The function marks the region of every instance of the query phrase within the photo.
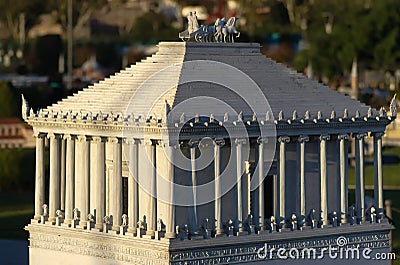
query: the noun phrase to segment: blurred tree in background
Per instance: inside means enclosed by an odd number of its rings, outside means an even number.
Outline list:
[[[11,117],[19,116],[20,114],[20,110],[17,106],[19,105],[18,102],[20,98],[17,99],[17,95],[14,89],[8,84],[4,82],[0,82],[0,118]]]

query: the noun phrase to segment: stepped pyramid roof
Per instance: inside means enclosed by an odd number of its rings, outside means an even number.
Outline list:
[[[260,45],[255,43],[207,43],[185,42],[160,42],[158,46],[159,50],[153,55],[51,106],[37,113],[26,113],[32,124],[41,117],[51,121],[63,120],[76,122],[80,120],[115,123],[156,121],[160,123],[177,122],[182,121],[182,116],[211,116],[220,121],[247,119],[254,120],[275,120],[275,124],[281,121],[309,120],[325,121],[331,119],[350,118],[379,121],[375,117],[386,116],[383,110],[379,113],[370,109],[368,106],[335,91],[330,88],[260,54]],[[167,119],[167,115],[171,110],[175,112]]]

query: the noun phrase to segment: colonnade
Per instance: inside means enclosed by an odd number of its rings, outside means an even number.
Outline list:
[[[64,224],[71,225],[76,219],[76,209],[80,214],[78,227],[87,227],[88,213],[94,214],[94,228],[99,230],[103,229],[105,215],[112,216],[112,231],[119,231],[122,224],[127,226],[127,232],[136,233],[139,216],[139,188],[136,180],[139,178],[139,145],[144,145],[152,167],[145,177],[150,179],[150,194],[157,194],[156,145],[162,144],[170,158],[166,174],[169,181],[175,183],[174,156],[180,145],[153,140],[125,139],[117,137],[108,137],[47,133],[36,133],[36,153],[35,220],[40,220],[44,213],[43,208],[45,201],[45,138],[49,138],[50,161],[48,223],[54,224],[57,216],[56,210],[65,211]],[[327,156],[328,141],[336,141],[338,146],[337,176],[339,183],[339,211],[342,216],[342,222],[346,221],[347,205],[348,134],[314,136],[308,135],[278,137],[276,154],[277,166],[277,176],[275,180],[279,183],[274,192],[275,216],[287,217],[285,206],[289,203],[286,196],[287,160],[286,156],[288,143],[297,142],[298,177],[300,185],[297,203],[301,215],[306,215],[306,184],[307,180],[306,167],[307,162],[306,155],[307,144],[312,141],[319,141],[320,207],[324,223],[328,223],[328,203]],[[245,231],[244,225],[249,214],[256,216],[255,226],[264,231],[266,216],[264,179],[268,172],[264,166],[266,150],[264,145],[270,140],[266,137],[258,137],[253,143],[257,145],[258,153],[256,160],[258,167],[253,177],[257,177],[261,184],[256,191],[258,195],[250,208],[250,179],[243,174],[246,157],[244,157],[243,146],[248,143],[248,139],[237,138],[230,142],[236,156],[236,181],[237,200],[234,204],[236,212],[236,226],[239,233]],[[214,166],[215,188],[214,215],[216,236],[222,235],[224,216],[222,216],[222,200],[220,176],[221,172],[221,149],[225,144],[225,139],[214,139]],[[365,219],[364,198],[364,141],[365,133],[353,133],[356,149],[356,209],[360,218]],[[375,198],[377,208],[383,208],[382,155],[382,133],[370,133],[374,140]],[[122,150],[124,144],[131,173],[128,182],[128,213],[123,213],[122,204]],[[146,235],[153,238],[157,227],[157,196],[151,196]],[[176,221],[174,204],[168,204],[169,209],[165,224],[167,238],[174,238]],[[193,186],[196,184],[196,140],[189,143]],[[106,195],[106,150],[112,147],[112,174],[108,176],[109,191]],[[174,185],[167,187],[170,201],[174,202]],[[123,223],[122,214],[126,214],[129,219],[128,225]],[[106,198],[110,202],[107,210],[105,206]],[[94,193],[92,198],[95,202],[90,202],[90,193]],[[196,197],[194,193],[195,210],[196,212]],[[258,212],[254,213],[255,208]]]

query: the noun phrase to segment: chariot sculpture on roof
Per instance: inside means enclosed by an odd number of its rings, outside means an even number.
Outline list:
[[[240,18],[234,17],[230,17],[226,22],[225,18],[219,19],[219,17],[213,25],[203,25],[199,26],[197,19],[196,12],[190,12],[187,17],[188,21],[188,29],[180,33],[179,32],[179,37],[184,41],[194,40],[198,42],[234,42],[234,37],[238,38],[240,36],[240,32],[236,28],[236,21]]]

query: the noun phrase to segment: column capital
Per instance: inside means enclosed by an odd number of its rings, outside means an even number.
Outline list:
[[[93,136],[91,139],[92,142],[95,143],[100,143],[105,141],[106,140],[102,137],[98,136]]]
[[[290,141],[290,137],[288,136],[281,136],[278,138],[278,142],[281,143],[289,143]]]
[[[155,145],[159,144],[159,140],[155,139],[145,139],[141,142],[145,143],[143,144],[147,146],[151,145]]]
[[[190,148],[194,148],[198,147],[199,143],[199,140],[197,139],[190,139],[188,142],[188,147]]]
[[[117,137],[108,137],[107,140],[108,143],[117,144],[117,143],[121,143],[121,139]]]
[[[75,140],[76,138],[76,136],[74,135],[68,134],[64,134],[63,139],[66,140]]]
[[[39,130],[34,130],[33,133],[33,137],[38,138],[42,138],[46,137],[46,133],[38,131]]]
[[[340,134],[337,136],[339,140],[348,140],[349,139],[349,135],[347,134]]]
[[[80,142],[84,142],[89,140],[89,137],[85,135],[77,135],[77,141]]]
[[[159,141],[161,142],[160,144],[164,147],[170,147],[176,149],[180,147],[182,145],[177,141],[163,140]]]
[[[260,144],[264,144],[268,143],[268,138],[266,137],[259,136],[257,139],[257,143]]]
[[[363,137],[367,136],[367,133],[357,133],[353,134],[353,137],[359,140],[365,138]]]
[[[55,134],[52,132],[51,132],[47,134],[47,138],[50,139],[54,140],[55,139],[60,139],[61,137],[61,135],[59,134]]]
[[[242,144],[242,145],[247,143],[247,139],[245,138],[236,138],[235,140],[235,144],[238,145]]]
[[[329,141],[330,139],[330,135],[320,135],[319,139],[321,140],[319,141]]]
[[[309,142],[309,136],[301,135],[300,135],[297,140],[299,143]]]
[[[385,133],[383,132],[374,132],[376,133],[371,133],[374,138],[382,138],[380,137],[384,136]]]
[[[217,145],[221,147],[224,145],[225,145],[225,140],[222,138],[216,138],[214,139],[214,143],[215,147]]]
[[[123,139],[124,143],[129,144],[136,144],[140,143],[140,140],[135,138],[125,138]]]

